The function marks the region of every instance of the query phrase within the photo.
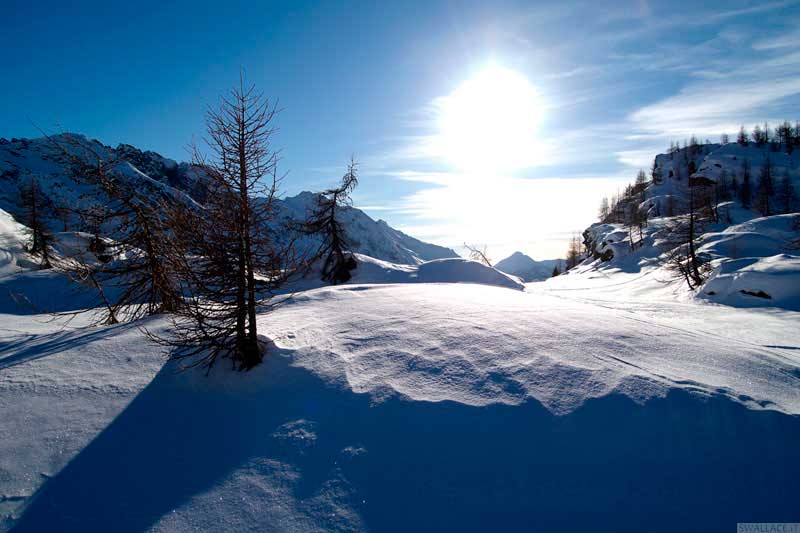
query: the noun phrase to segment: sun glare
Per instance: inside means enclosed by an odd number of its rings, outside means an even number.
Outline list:
[[[478,75],[462,84],[450,94],[439,101],[439,132],[436,139],[438,151],[453,165],[466,171],[507,170],[522,168],[534,165],[537,159],[537,149],[536,134],[543,115],[543,106],[538,92],[522,74],[502,67],[491,65],[481,71]]]

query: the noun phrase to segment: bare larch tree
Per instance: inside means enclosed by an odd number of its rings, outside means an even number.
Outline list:
[[[30,254],[38,256],[40,260],[40,267],[44,269],[51,268],[53,236],[47,229],[46,219],[54,213],[52,203],[42,190],[35,177],[31,177],[27,182],[20,184],[19,191],[20,202],[22,207],[21,221],[27,228],[26,232],[29,238],[27,245],[27,250]]]
[[[154,186],[149,186],[148,179],[121,175],[124,163],[98,151],[93,145],[75,137],[63,136],[50,139],[70,161],[74,179],[88,188],[82,204],[70,207],[84,231],[88,230],[92,236],[86,249],[76,248],[67,262],[63,262],[62,268],[72,277],[95,288],[105,313],[97,316],[100,323],[115,323],[121,320],[135,320],[148,315],[175,312],[182,303],[181,287],[176,278],[171,259],[174,249],[172,234],[166,226],[165,212],[171,204],[178,201]]]
[[[464,242],[464,246],[469,253],[469,258],[470,260],[479,262],[485,265],[490,267],[492,266],[492,262],[488,252],[488,247],[485,245],[480,246],[478,245],[470,245]]]
[[[345,228],[341,220],[341,211],[352,204],[350,195],[358,183],[357,165],[353,157],[350,162],[339,186],[322,192],[318,196],[317,204],[303,226],[303,231],[308,235],[318,235],[321,239],[321,244],[315,258],[322,260],[321,279],[335,284],[347,282],[351,277],[351,271],[357,267],[357,262],[347,249],[349,245]]]
[[[248,370],[262,362],[262,346],[258,337],[257,308],[269,304],[274,292],[293,272],[290,246],[277,244],[267,224],[275,218],[275,203],[279,181],[277,173],[278,153],[272,148],[271,141],[276,130],[273,123],[278,108],[241,80],[239,86],[221,99],[218,108],[208,110],[206,117],[208,155],[204,156],[195,146],[194,162],[205,176],[206,200],[200,209],[172,209],[169,224],[179,249],[173,255],[185,294],[191,295],[174,316],[174,332],[169,339],[156,339],[173,348],[171,357],[188,361],[187,367],[204,366],[208,372],[220,357],[229,358],[235,369]]]

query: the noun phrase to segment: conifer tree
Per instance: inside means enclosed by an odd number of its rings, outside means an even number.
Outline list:
[[[46,219],[52,212],[52,203],[44,193],[35,177],[31,177],[27,182],[20,185],[19,195],[22,208],[21,222],[26,226],[29,239],[27,250],[30,254],[38,256],[40,260],[40,268],[45,269],[51,268],[52,250],[54,239],[47,226]]]
[[[277,108],[240,79],[240,85],[221,99],[218,108],[209,110],[206,115],[208,156],[204,156],[195,148],[194,164],[207,177],[205,201],[201,209],[174,209],[169,212],[169,227],[174,232],[178,250],[174,257],[184,293],[191,295],[174,315],[172,337],[155,339],[172,348],[172,358],[189,361],[188,366],[204,366],[209,372],[219,358],[228,358],[235,369],[248,370],[262,362],[264,346],[258,335],[257,308],[267,314],[273,293],[297,271],[291,244],[279,245],[269,224],[276,221],[275,202],[280,179],[277,173],[278,153],[272,146]]]
[[[315,257],[322,259],[321,279],[335,284],[347,282],[351,277],[351,271],[358,266],[354,256],[347,249],[349,245],[344,225],[341,219],[342,211],[352,204],[350,195],[358,183],[357,164],[352,157],[339,186],[320,193],[317,204],[304,226],[305,233],[310,235],[315,234],[321,236],[321,245]]]
[[[751,176],[750,165],[749,160],[745,158],[742,162],[741,179],[741,183],[739,187],[739,200],[743,208],[749,209],[751,206],[752,195]]]

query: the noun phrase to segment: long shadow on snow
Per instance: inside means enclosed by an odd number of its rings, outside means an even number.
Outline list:
[[[137,327],[131,323],[125,323],[101,328],[91,327],[76,329],[67,329],[45,334],[20,334],[0,341],[0,370],[51,355],[56,355],[67,349],[73,349],[88,345],[98,340],[119,335],[121,331]]]
[[[93,290],[83,287],[63,274],[50,270],[25,272],[13,276],[9,276],[0,280],[0,313],[22,315],[71,312],[84,310],[97,305],[97,299]]]
[[[679,391],[640,407],[623,396],[611,396],[591,401],[569,416],[555,417],[534,401],[518,407],[499,405],[478,408],[452,402],[430,403],[393,399],[371,406],[368,397],[328,387],[304,370],[289,367],[285,358],[272,357],[265,364],[263,386],[233,393],[179,385],[186,379],[165,370],[89,445],[38,492],[13,531],[142,531],[191,498],[222,482],[232,472],[253,459],[269,457],[295,465],[303,475],[293,488],[297,499],[311,498],[333,474],[343,476],[352,488],[348,502],[374,531],[592,530],[601,531],[733,531],[737,522],[800,522],[799,418],[776,413],[750,410],[721,397],[703,398]],[[297,420],[313,421],[317,432],[316,445],[303,452],[286,447],[271,436],[280,425]],[[343,462],[342,449],[355,445],[367,450]],[[238,501],[219,502],[220,512],[236,512]],[[319,518],[322,527],[337,525]]]

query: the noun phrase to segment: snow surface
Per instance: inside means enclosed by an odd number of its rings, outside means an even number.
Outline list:
[[[740,307],[777,307],[800,311],[800,250],[797,245],[800,238],[800,213],[750,219],[745,222],[728,226],[723,224],[711,225],[698,241],[698,252],[710,260],[713,270],[707,281],[695,292],[689,291],[682,280],[666,268],[663,255],[670,247],[666,245],[668,218],[656,218],[648,222],[642,245],[635,250],[631,250],[629,229],[619,224],[594,224],[585,234],[597,243],[599,255],[609,250],[614,253],[610,261],[590,258],[558,279],[547,280],[549,287],[571,290],[581,288],[610,289],[620,284],[624,285],[628,296],[636,294],[645,299],[661,298],[684,301],[694,299]],[[638,234],[634,230],[634,241],[638,243]]]
[[[653,304],[565,296],[539,282],[524,292],[473,284],[427,284],[331,286],[299,293],[260,320],[261,331],[275,341],[266,362],[251,373],[176,373],[134,325],[94,328],[0,314],[0,489],[4,526],[19,531],[222,531],[226,530],[469,531],[567,528],[615,531],[669,531],[689,521],[701,531],[731,530],[737,521],[797,521],[800,466],[795,458],[800,429],[800,324],[797,313],[673,303]],[[147,328],[163,328],[162,320],[149,320]],[[743,330],[757,332],[744,340]]]
[[[0,211],[0,531],[519,531],[523,530],[676,531],[732,531],[738,522],[800,522],[800,460],[800,314],[791,307],[797,298],[797,257],[782,248],[795,234],[792,216],[755,219],[705,234],[701,249],[712,257],[717,270],[698,296],[668,278],[657,260],[664,219],[651,220],[643,247],[631,252],[626,233],[613,224],[591,229],[617,251],[612,262],[586,261],[566,274],[524,287],[516,278],[470,260],[446,259],[404,265],[360,255],[352,284],[321,288],[307,279],[258,323],[270,349],[264,363],[249,373],[235,373],[222,364],[207,378],[200,372],[178,372],[140,328],[167,334],[168,322],[163,316],[117,326],[87,327],[88,316],[55,316],[47,312],[72,311],[85,306],[72,281],[54,271],[39,271],[22,246],[24,229]],[[738,292],[744,288],[769,292],[772,301]],[[81,235],[60,235],[63,246]]]

